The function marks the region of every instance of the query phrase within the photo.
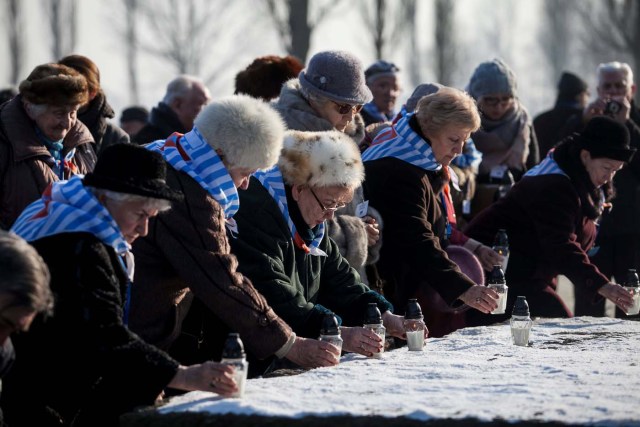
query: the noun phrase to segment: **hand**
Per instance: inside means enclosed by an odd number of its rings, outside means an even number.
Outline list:
[[[233,378],[234,370],[233,366],[212,362],[206,362],[201,364],[193,365],[187,367],[180,366],[178,371],[168,385],[169,387],[181,390],[192,391],[198,390],[203,391],[214,392],[223,396],[228,396],[238,392],[238,386]]]
[[[612,118],[622,124],[625,124],[630,117],[631,104],[630,103],[625,96],[618,96],[610,98],[610,101],[616,101],[621,105],[618,111],[615,115],[611,115]]]
[[[343,350],[356,353],[371,357],[375,353],[379,353],[383,351],[384,344],[379,336],[370,330],[362,327],[342,327],[340,328],[343,341]]]
[[[617,284],[607,283],[598,290],[598,294],[608,299],[625,312],[629,310],[633,304],[633,298],[630,292],[629,292],[621,286]]]
[[[499,295],[492,289],[485,286],[475,285],[470,288],[457,299],[459,299],[469,306],[487,314],[496,309],[498,305],[497,302]]]
[[[606,106],[606,101],[600,98],[599,98],[589,104],[584,108],[583,113],[582,119],[584,124],[588,123],[590,120],[596,116],[600,116],[604,114],[604,110]]]
[[[339,364],[340,350],[335,346],[326,342],[323,342],[312,339],[308,339],[297,336],[293,345],[285,357],[292,362],[304,368],[312,368],[329,366],[333,366]]]
[[[484,245],[480,245],[474,252],[481,264],[484,270],[488,271],[492,270],[494,265],[503,265],[504,257],[496,252],[491,248]]]
[[[379,226],[376,221],[373,217],[367,215],[361,219],[365,222],[365,229],[367,233],[368,241],[368,246],[372,246],[376,244],[379,240],[380,236]]]
[[[406,335],[404,329],[404,317],[397,315],[395,315],[388,311],[382,314],[383,324],[386,329],[386,335],[392,336],[406,340]]]

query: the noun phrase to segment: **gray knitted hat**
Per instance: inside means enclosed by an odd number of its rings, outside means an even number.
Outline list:
[[[364,104],[370,101],[373,97],[365,82],[363,67],[359,59],[349,53],[340,51],[327,51],[318,53],[312,57],[307,67],[299,73],[298,78],[302,87],[308,91],[325,97],[336,102],[354,104]]]
[[[481,63],[475,70],[470,80],[468,87],[468,92],[474,99],[478,100],[482,97],[491,94],[509,94],[513,96],[517,96],[516,90],[517,88],[515,75],[508,65],[500,59],[496,58],[491,61]]]
[[[425,83],[417,86],[412,94],[406,102],[405,105],[407,112],[412,112],[416,109],[418,102],[422,97],[438,92],[444,86],[438,83]]]

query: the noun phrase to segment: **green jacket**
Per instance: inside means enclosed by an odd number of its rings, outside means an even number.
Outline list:
[[[336,244],[326,233],[319,247],[329,256],[312,256],[295,245],[286,221],[273,198],[257,179],[251,178],[249,189],[240,192],[240,211],[233,217],[237,220],[239,235],[230,239],[232,250],[239,260],[239,271],[248,277],[278,315],[286,321],[298,335],[311,338],[318,338],[323,316],[329,310],[341,317],[344,326],[362,326],[368,302],[376,302],[382,313],[393,308],[386,299],[363,284],[358,274],[340,254]]]

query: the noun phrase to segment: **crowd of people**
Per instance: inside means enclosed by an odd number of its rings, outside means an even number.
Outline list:
[[[612,62],[597,66],[597,98],[589,103],[588,85],[574,73],[562,73],[555,108],[534,118],[520,102],[515,72],[499,58],[478,64],[464,90],[427,82],[416,87],[403,106],[396,105],[401,89],[401,69],[382,59],[366,68],[355,55],[341,50],[315,53],[306,66],[294,57],[264,56],[237,73],[235,95],[217,98],[198,77],[181,75],[169,82],[164,98],[153,109],[133,105],[123,110],[117,127],[95,63],[79,54],[37,66],[15,90],[3,91],[0,113],[0,348],[1,403],[8,426],[115,426],[121,414],[169,395],[197,389],[229,397],[238,391],[232,367],[218,363],[227,333],[238,331],[247,351],[251,378],[283,368],[310,368],[337,365],[343,351],[370,357],[404,343],[403,312],[409,299],[417,299],[425,315],[425,336],[441,337],[459,328],[503,322],[509,316],[517,296],[526,296],[533,317],[571,317],[574,313],[556,292],[558,275],[566,275],[576,288],[575,315],[604,316],[604,299],[614,302],[620,316],[633,304],[632,295],[621,285],[629,268],[640,268],[640,158],[634,154],[640,145],[640,110],[635,106],[633,72],[626,63]],[[493,315],[499,295],[484,283],[493,266],[505,264],[509,290],[505,315]],[[327,314],[336,316],[343,341],[342,349],[318,338]],[[389,337],[386,341],[364,325],[367,309],[376,305]],[[509,259],[491,248],[499,229],[509,235]]]

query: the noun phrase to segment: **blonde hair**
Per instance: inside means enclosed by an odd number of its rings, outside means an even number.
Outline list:
[[[449,87],[443,87],[435,93],[426,96],[420,99],[417,106],[416,116],[419,124],[423,132],[428,133],[437,133],[447,126],[454,125],[469,129],[473,132],[479,129],[481,122],[480,115],[475,100],[467,93],[457,89]]]

